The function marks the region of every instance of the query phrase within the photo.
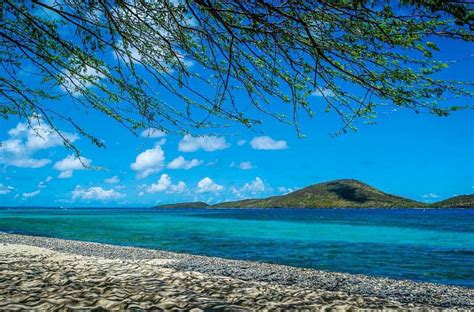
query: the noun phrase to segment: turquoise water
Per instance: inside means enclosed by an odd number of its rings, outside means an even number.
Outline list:
[[[394,210],[320,209],[140,209],[77,208],[65,210],[57,208],[0,208],[0,231],[150,248],[235,259],[252,260],[327,270],[459,285],[474,287],[474,209],[429,210],[399,209]]]

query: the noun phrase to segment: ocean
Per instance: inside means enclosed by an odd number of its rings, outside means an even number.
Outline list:
[[[130,208],[0,208],[0,231],[10,233],[25,234],[148,248],[233,259],[259,261],[308,268],[464,286],[474,289],[474,210],[466,209],[241,209],[152,209]]]

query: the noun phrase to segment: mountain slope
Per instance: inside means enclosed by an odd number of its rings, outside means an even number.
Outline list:
[[[371,186],[356,180],[350,179],[343,179],[312,185],[294,192],[284,195],[260,199],[249,199],[237,201],[219,203],[214,205],[209,205],[202,202],[195,202],[171,204],[157,206],[156,208],[205,208],[209,207],[218,208],[394,208],[399,207],[401,208],[430,207],[430,205],[401,197],[385,193]]]
[[[472,195],[461,195],[449,198],[432,204],[431,207],[442,208],[474,208],[474,194],[470,194]]]
[[[186,202],[184,203],[166,204],[157,206],[153,208],[206,208],[210,206],[206,203],[202,202]]]
[[[263,199],[252,199],[230,202],[219,203],[211,207],[228,208],[280,208],[284,207],[295,208],[365,208],[420,207],[426,207],[427,205],[416,201],[388,194],[359,181],[350,179],[338,180],[312,185],[294,192],[284,195],[271,197]]]

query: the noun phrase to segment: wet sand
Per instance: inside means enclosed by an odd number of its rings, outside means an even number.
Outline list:
[[[256,310],[321,310],[325,309],[354,310],[368,309],[387,310],[409,309],[413,310],[474,309],[474,290],[461,287],[448,286],[321,271],[245,261],[228,260],[138,248],[125,247],[40,237],[5,234],[0,234],[0,310],[69,310],[74,309],[97,310],[215,310],[243,311]]]

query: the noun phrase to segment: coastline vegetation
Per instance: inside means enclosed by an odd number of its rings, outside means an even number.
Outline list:
[[[430,204],[421,202],[398,196],[388,194],[360,181],[352,179],[341,179],[312,185],[284,195],[258,199],[247,199],[236,201],[225,202],[209,205],[203,202],[197,202],[168,204],[158,206],[155,208],[474,208],[474,195],[465,195],[457,196],[438,202]]]

